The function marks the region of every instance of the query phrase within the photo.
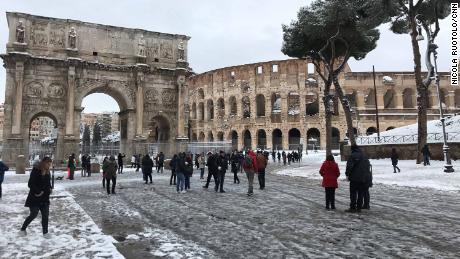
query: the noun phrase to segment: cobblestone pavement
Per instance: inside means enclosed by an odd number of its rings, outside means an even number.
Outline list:
[[[67,188],[79,204],[105,233],[111,235],[118,241],[117,248],[127,258],[175,257],[232,258],[420,258],[457,258],[460,253],[460,219],[460,201],[458,192],[442,192],[429,189],[376,185],[371,189],[371,210],[358,214],[348,214],[344,212],[348,205],[348,183],[342,181],[336,195],[337,211],[326,211],[324,207],[324,192],[317,180],[303,178],[280,176],[271,173],[267,175],[266,189],[262,191],[257,189],[252,197],[246,197],[247,179],[240,173],[241,185],[233,184],[233,174],[227,173],[225,187],[226,193],[215,193],[211,187],[205,190],[197,172],[191,179],[191,191],[185,194],[179,194],[169,184],[169,170],[161,175],[154,173],[154,185],[144,185],[140,173],[129,172],[118,177],[119,187],[116,195],[107,196],[98,180]],[[279,165],[269,167],[269,171],[279,170]]]

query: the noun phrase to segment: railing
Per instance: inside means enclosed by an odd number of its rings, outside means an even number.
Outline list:
[[[418,134],[414,134],[410,135],[402,135],[384,136],[380,136],[380,138],[376,136],[365,136],[357,137],[356,140],[357,145],[368,145],[391,144],[412,144],[417,143],[418,139]],[[427,143],[443,143],[443,133],[429,133],[427,136]],[[460,132],[446,132],[447,142],[460,142]]]

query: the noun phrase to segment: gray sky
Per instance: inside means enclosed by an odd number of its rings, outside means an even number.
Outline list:
[[[72,0],[2,0],[0,4],[0,45],[4,54],[7,36],[6,10],[60,18],[66,18],[98,23],[170,33],[185,34],[192,37],[189,43],[189,65],[198,73],[222,67],[288,58],[281,53],[282,37],[281,24],[287,24],[296,17],[299,8],[311,2],[306,0],[235,0],[229,1],[201,0],[197,1],[183,0],[156,1],[152,0]],[[374,64],[377,71],[413,71],[412,52],[408,35],[395,35],[388,30],[388,25],[382,25],[381,36],[377,48],[364,59],[358,62],[353,60],[349,62],[352,71],[371,71]],[[440,71],[449,71],[449,18],[441,22],[441,31],[437,41],[439,48],[438,62]],[[93,94],[84,99],[85,112],[114,111],[118,110],[117,104],[111,97],[101,94]],[[5,68],[0,67],[0,102],[4,101]]]

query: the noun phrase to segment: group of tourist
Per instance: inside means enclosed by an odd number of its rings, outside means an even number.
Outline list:
[[[273,150],[271,153],[271,155],[273,162],[276,162],[276,158],[278,161],[278,163],[281,163],[281,158],[283,162],[283,165],[290,165],[292,161],[293,163],[297,162],[300,162],[302,159],[302,152],[301,150],[289,152],[285,152],[284,149],[282,152]]]

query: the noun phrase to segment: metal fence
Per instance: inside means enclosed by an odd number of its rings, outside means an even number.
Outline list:
[[[380,137],[374,136],[361,136],[356,138],[357,145],[368,145],[391,144],[412,144],[417,143],[418,139],[418,134],[414,134],[410,135],[403,135],[381,136]],[[443,143],[443,133],[429,133],[427,136],[427,143]],[[446,133],[447,142],[460,142],[460,132],[450,132]]]

